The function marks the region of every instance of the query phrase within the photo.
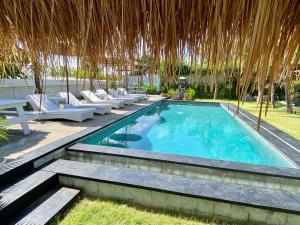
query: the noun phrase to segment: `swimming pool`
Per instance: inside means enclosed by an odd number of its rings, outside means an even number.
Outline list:
[[[222,107],[218,104],[186,104],[164,101],[116,123],[82,140],[82,142],[88,144],[109,146],[130,149],[140,150],[190,156],[229,161],[283,167],[294,167],[292,163],[281,153],[248,127],[233,117]]]

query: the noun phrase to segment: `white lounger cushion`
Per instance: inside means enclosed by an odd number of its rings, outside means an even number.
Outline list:
[[[96,104],[98,103],[111,104],[112,106],[112,108],[116,108],[117,109],[123,107],[124,107],[125,102],[122,100],[102,100],[95,95],[96,94],[90,91],[81,91],[81,94],[83,97],[87,102]]]
[[[44,112],[40,114],[40,119],[63,119],[81,122],[87,119],[93,118],[93,116],[95,109],[93,108],[80,109],[76,108],[60,109],[50,100],[48,99],[46,95],[42,94],[42,95],[38,94],[34,94],[32,95],[28,95],[27,98],[35,111],[40,111]]]
[[[69,93],[69,104],[73,106],[73,107],[80,108],[93,108],[97,109],[95,111],[96,114],[101,114],[110,113],[111,111],[112,105],[110,104],[85,104],[81,102],[71,93]],[[61,92],[57,94],[59,95],[57,96],[68,99],[66,98],[68,97],[67,92]]]
[[[95,93],[95,95],[101,99],[102,100],[123,100],[125,103],[125,105],[132,105],[136,100],[132,98],[128,98],[120,97],[122,98],[115,97],[117,98],[113,97],[104,90],[102,89],[98,89]]]
[[[108,92],[110,95],[111,96],[114,98],[125,99],[132,99],[134,103],[135,102],[138,102],[139,100],[139,98],[137,97],[127,96],[120,94],[117,90],[113,89],[108,89]]]
[[[128,97],[135,97],[139,99],[140,100],[144,100],[148,98],[149,97],[145,94],[130,94],[123,88],[118,88],[117,90],[121,96],[122,95]]]

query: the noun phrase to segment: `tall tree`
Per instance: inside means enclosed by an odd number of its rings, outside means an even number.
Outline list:
[[[288,77],[284,83],[285,94],[286,104],[286,113],[291,113],[289,114],[293,113],[292,105],[291,92],[291,83],[290,78],[289,80]]]
[[[276,84],[272,83],[271,90],[271,102],[273,110],[275,107],[276,109],[275,98],[275,85]]]
[[[35,94],[42,94],[43,92],[43,88],[41,76],[41,67],[39,59],[39,53],[33,52],[32,51],[31,58],[32,68],[34,77],[35,87]]]

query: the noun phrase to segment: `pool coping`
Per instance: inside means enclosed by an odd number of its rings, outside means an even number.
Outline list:
[[[34,161],[44,157],[49,154],[61,149],[65,149],[76,144],[80,140],[91,134],[99,131],[108,127],[115,123],[134,115],[162,101],[176,102],[186,104],[193,104],[200,105],[202,104],[219,105],[223,104],[227,107],[224,103],[216,102],[217,103],[207,102],[178,101],[161,99],[155,101],[146,106],[132,112],[123,115],[119,118],[102,126],[100,126],[89,128],[44,146],[28,154],[21,158],[0,166],[0,185],[7,180],[12,180],[17,178],[27,170],[35,170]],[[240,172],[257,173],[265,175],[300,179],[300,170],[295,168],[289,168],[265,166],[243,163],[231,162],[220,160],[215,160],[178,155],[172,156],[173,161],[176,157],[176,161],[187,165],[193,161],[193,165],[203,166],[216,167],[226,170],[232,170]],[[264,121],[261,122],[262,126],[266,128],[271,128],[273,132],[275,131],[278,136],[283,140],[290,139],[300,148],[300,142],[287,134]],[[240,109],[240,114],[237,115],[251,127],[255,132],[256,124],[253,119],[257,119],[258,118],[242,109]],[[300,153],[290,148],[289,149],[285,143],[284,154],[286,155],[300,167]],[[268,137],[269,132],[259,132],[264,137]],[[230,103],[230,109],[233,113],[236,106]],[[147,152],[143,151],[145,157],[143,158],[147,159]],[[157,160],[164,160],[162,157]],[[142,152],[142,150],[137,150],[138,152]],[[157,157],[160,154],[155,153]],[[186,161],[180,160],[184,158]],[[165,155],[170,156],[170,153]],[[111,154],[115,154],[112,151]]]
[[[123,148],[103,146],[87,144],[77,143],[67,148],[67,151],[86,153],[99,154],[103,155],[145,160],[161,162],[178,164],[182,165],[199,167],[237,172],[253,174],[269,176],[287,178],[300,180],[300,169],[292,168],[276,167],[253,164],[233,162],[222,160],[217,160],[198,157],[187,156],[181,155],[171,154],[156,152],[148,152],[144,150],[132,149],[128,150]]]

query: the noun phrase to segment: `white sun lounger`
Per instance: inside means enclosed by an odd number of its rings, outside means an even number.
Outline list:
[[[95,93],[94,93],[90,91],[81,91],[81,94],[85,100],[89,103],[100,104],[111,104],[112,106],[112,108],[118,109],[122,107],[124,107],[125,102],[122,100],[103,100],[96,96]]]
[[[131,105],[136,101],[132,98],[117,98],[113,97],[104,90],[102,89],[98,89],[95,93],[100,99],[105,100],[123,100],[126,106],[127,105]]]
[[[135,97],[139,99],[139,100],[143,100],[148,99],[148,96],[145,94],[130,94],[125,90],[127,89],[122,88],[118,88],[117,90],[120,95],[126,97]]]
[[[111,96],[114,98],[127,99],[131,99],[135,102],[138,102],[139,100],[139,98],[137,97],[133,97],[125,96],[118,92],[117,90],[113,89],[108,89],[108,92],[110,95]]]
[[[96,114],[100,114],[102,115],[106,113],[110,113],[111,111],[112,105],[110,104],[85,104],[79,101],[73,94],[69,92],[69,100],[68,104],[69,104],[76,108],[93,108],[97,109],[95,111]],[[68,97],[68,96],[67,92],[62,92],[58,93],[58,95],[59,97],[67,99]]]
[[[81,122],[87,119],[93,118],[94,113],[95,109],[93,108],[84,108],[86,109],[73,108],[59,109],[56,105],[55,103],[48,99],[46,95],[42,94],[43,95],[37,94],[31,94],[33,95],[28,95],[27,98],[35,111],[40,111],[42,112],[39,117],[39,118],[43,120],[54,119],[64,119],[74,121]]]

